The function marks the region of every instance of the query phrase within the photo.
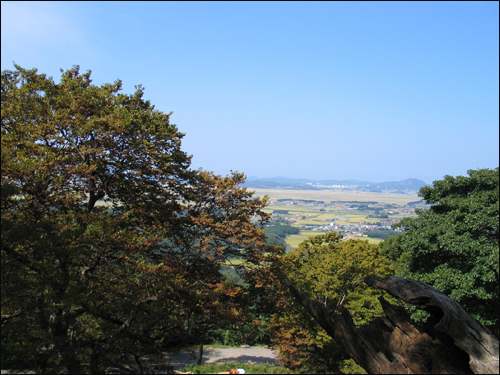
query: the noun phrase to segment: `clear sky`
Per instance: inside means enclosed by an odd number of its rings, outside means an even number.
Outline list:
[[[193,166],[223,174],[235,169],[249,176],[269,177],[280,176],[315,179],[356,179],[380,182],[417,178],[429,183],[446,175],[465,175],[468,169],[497,168],[499,156],[499,2],[236,2],[9,2],[1,2],[1,69],[13,69],[13,61],[25,68],[35,68],[60,80],[60,69],[80,65],[82,73],[90,69],[96,85],[122,79],[125,93],[132,93],[136,84],[145,86],[145,96],[160,110],[174,113],[170,119],[185,133],[182,149],[193,156]]]

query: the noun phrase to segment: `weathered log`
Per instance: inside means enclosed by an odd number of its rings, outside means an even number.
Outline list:
[[[372,287],[383,289],[395,297],[407,303],[429,312],[437,322],[432,328],[450,337],[456,345],[468,354],[470,358],[470,368],[475,373],[499,373],[499,341],[484,327],[466,312],[459,303],[430,286],[413,280],[392,276],[383,279],[373,275],[365,277],[365,282]]]
[[[467,314],[458,303],[430,286],[408,279],[392,276],[383,279],[372,275],[365,278],[365,282],[372,287],[383,289],[395,297],[407,303],[429,312],[431,316],[423,326],[416,324],[402,307],[391,305],[380,296],[380,300],[385,316],[378,318],[366,325],[356,328],[348,310],[341,306],[338,313],[331,310],[324,304],[316,300],[311,300],[291,283],[287,281],[289,288],[294,296],[337,343],[345,348],[347,354],[370,373],[498,373],[498,341],[489,331]]]

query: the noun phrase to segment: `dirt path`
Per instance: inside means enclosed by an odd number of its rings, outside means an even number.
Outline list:
[[[262,363],[277,364],[277,356],[274,350],[262,347],[251,347],[249,348],[225,348],[221,349],[211,348],[205,348],[204,350],[202,363],[219,363],[223,362],[236,361],[241,363],[256,364]],[[174,354],[170,354],[165,356],[169,360],[171,365],[176,369],[191,364],[196,364],[198,360],[198,351],[182,351]]]
[[[220,349],[208,347],[204,349],[202,364],[217,363],[221,363],[234,361],[245,364],[263,364],[261,363],[277,364],[277,357],[276,352],[268,348],[263,347],[235,348],[226,348]],[[177,370],[187,365],[196,364],[198,360],[199,352],[195,350],[193,351],[181,351],[176,353],[168,354],[163,356],[164,360],[159,360],[151,359],[152,364],[160,362],[172,366]],[[34,374],[34,371],[22,371],[2,370],[1,374]]]

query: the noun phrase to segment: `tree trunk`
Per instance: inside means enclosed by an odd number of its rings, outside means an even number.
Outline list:
[[[63,363],[69,374],[78,374],[82,373],[82,369],[81,365],[77,359],[75,348],[68,334],[68,324],[66,321],[65,313],[62,309],[58,309],[51,314],[49,322],[50,331],[55,349],[59,352]]]
[[[319,301],[309,299],[291,283],[287,281],[289,288],[294,296],[337,343],[345,348],[347,354],[369,373],[465,373],[498,373],[498,341],[489,331],[476,321],[455,301],[431,287],[413,280],[392,276],[383,279],[376,276],[370,275],[365,278],[365,282],[372,287],[386,290],[390,294],[407,303],[429,312],[431,316],[423,326],[418,325],[410,319],[404,308],[391,305],[381,297],[379,299],[382,305],[385,316],[378,318],[366,325],[356,328],[348,310],[341,305],[339,309],[340,314],[334,312]]]
[[[203,343],[201,343],[199,347],[199,357],[197,363],[197,365],[201,365],[202,364],[203,352]]]

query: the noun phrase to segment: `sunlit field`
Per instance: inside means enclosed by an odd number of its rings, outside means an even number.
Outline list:
[[[263,211],[269,214],[278,213],[282,224],[286,224],[300,228],[300,234],[288,235],[285,239],[288,248],[297,248],[300,243],[310,237],[316,236],[325,233],[319,227],[328,227],[332,222],[336,225],[350,225],[355,226],[374,224],[388,226],[407,217],[416,217],[413,211],[389,213],[390,209],[383,210],[387,218],[375,217],[369,217],[374,211],[352,209],[352,205],[346,202],[378,202],[377,207],[384,207],[384,205],[396,205],[402,208],[410,202],[415,202],[421,199],[415,194],[400,194],[344,191],[320,190],[253,189],[248,189],[255,191],[255,195],[261,197],[265,195],[269,196],[269,203]],[[359,237],[355,236],[353,238],[365,240],[372,244],[377,244],[381,242],[380,238]],[[298,200],[323,201],[326,205],[310,204]],[[278,199],[297,200],[296,204],[289,202],[278,202]],[[304,228],[304,226],[314,226],[320,230],[315,230]],[[340,202],[331,206],[332,202]]]
[[[262,197],[267,194],[272,200],[283,199],[293,199],[324,201],[328,203],[331,201],[353,201],[366,202],[373,201],[390,204],[406,205],[410,202],[418,201],[418,200],[422,199],[415,194],[378,193],[370,192],[346,191],[338,190],[298,190],[276,189],[268,189],[248,188],[249,191],[255,191],[255,195]]]
[[[321,231],[305,230],[301,230],[301,233],[297,235],[291,235],[286,237],[285,241],[289,248],[293,248],[294,249],[298,247],[300,243],[306,240],[310,237],[312,237],[320,235],[325,233]],[[356,237],[356,239],[367,240],[371,244],[378,244],[383,240],[376,238],[360,237]]]

